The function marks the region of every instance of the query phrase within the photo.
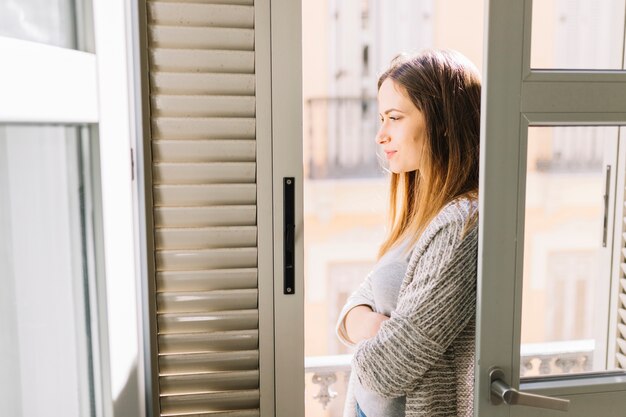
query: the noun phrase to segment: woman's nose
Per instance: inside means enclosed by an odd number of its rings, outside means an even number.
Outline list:
[[[376,136],[376,141],[378,145],[386,143],[390,140],[390,138],[383,125],[379,129]]]

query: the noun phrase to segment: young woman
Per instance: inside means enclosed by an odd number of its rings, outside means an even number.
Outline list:
[[[477,214],[480,109],[480,83],[477,69],[458,52],[431,50],[418,55],[397,57],[378,80],[378,103],[381,125],[376,139],[387,159],[391,177],[389,234],[380,247],[378,262],[361,286],[349,298],[339,317],[337,331],[339,338],[348,345],[356,345],[345,410],[345,416],[389,417],[438,416],[471,416],[473,407],[473,379],[477,258]]]

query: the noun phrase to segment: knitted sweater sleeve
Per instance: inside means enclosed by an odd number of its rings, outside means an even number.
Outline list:
[[[401,290],[396,311],[392,313],[391,318],[383,323],[376,337],[358,343],[353,359],[352,366],[362,386],[382,396],[390,398],[408,394],[417,388],[423,375],[438,362],[457,336],[466,326],[475,313],[476,289],[477,230],[474,226],[462,239],[463,221],[446,223],[434,233],[426,245],[422,245],[422,250],[413,253],[407,272],[412,278]]]

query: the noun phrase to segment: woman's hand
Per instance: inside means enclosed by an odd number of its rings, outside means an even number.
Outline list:
[[[381,325],[384,321],[390,318],[386,316],[372,311],[370,307],[365,305],[359,305],[350,310],[347,314],[345,320],[345,326],[348,337],[355,344],[359,342],[370,338],[376,335]]]

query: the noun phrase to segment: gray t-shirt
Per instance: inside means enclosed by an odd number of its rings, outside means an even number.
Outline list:
[[[406,242],[391,249],[378,261],[370,275],[375,304],[375,311],[388,316],[396,309],[397,301],[401,285],[405,276],[411,252],[405,250]],[[405,396],[389,399],[372,392],[363,387],[359,382],[355,384],[355,397],[361,409],[367,417],[405,417]]]

